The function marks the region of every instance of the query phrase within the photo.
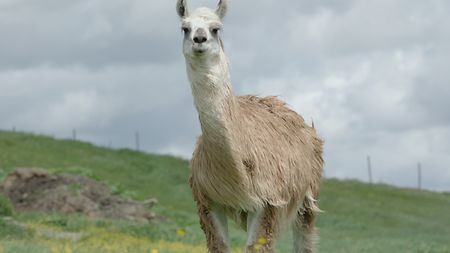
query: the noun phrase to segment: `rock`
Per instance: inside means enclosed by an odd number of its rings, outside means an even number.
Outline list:
[[[71,214],[76,213],[85,215],[92,218],[102,218],[125,219],[140,222],[149,222],[155,218],[155,214],[149,210],[157,201],[154,199],[146,204],[112,195],[106,185],[92,179],[83,176],[67,174],[59,175],[53,175],[41,169],[31,168],[33,169],[18,169],[9,174],[4,180],[0,189],[12,202],[15,211],[20,212],[31,212],[60,213]]]

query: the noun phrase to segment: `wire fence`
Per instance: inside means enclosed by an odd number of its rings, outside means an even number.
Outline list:
[[[373,168],[372,159],[370,155],[368,155],[367,158],[367,179],[369,184],[373,184]],[[141,149],[141,136],[139,130],[134,131],[134,147],[133,147],[135,151],[145,151]],[[422,163],[418,161],[417,166],[417,184],[416,188],[420,190],[422,190],[423,189],[422,184]],[[77,131],[76,129],[72,129],[71,138],[69,138],[75,141],[83,141],[80,139],[78,139]],[[113,148],[112,141],[110,140],[109,139],[106,146],[109,148]],[[15,126],[11,128],[12,132],[17,132],[17,130]],[[50,136],[54,138],[54,135],[50,135],[42,134],[43,135]]]

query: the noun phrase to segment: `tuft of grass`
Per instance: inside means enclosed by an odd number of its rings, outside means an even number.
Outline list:
[[[9,199],[0,193],[0,217],[5,216],[13,216],[13,207]]]
[[[27,228],[16,224],[12,222],[0,217],[0,245],[1,245],[6,241],[14,239],[25,241],[31,238],[33,234],[33,230]]]

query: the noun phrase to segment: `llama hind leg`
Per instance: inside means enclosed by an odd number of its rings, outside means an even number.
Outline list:
[[[227,218],[223,209],[219,206],[214,206],[211,208],[201,204],[198,204],[198,208],[200,219],[201,228],[204,232],[207,242],[207,246],[210,253],[229,253],[231,252],[229,244],[228,231]]]
[[[299,211],[296,219],[293,225],[293,232],[294,244],[293,253],[311,253],[315,252],[315,246],[318,238],[315,226],[314,224],[317,212],[320,211],[315,204],[314,201],[306,200],[305,208]]]
[[[249,212],[247,216],[247,230],[248,236],[246,253],[274,253],[273,244],[276,237],[278,233],[278,221],[277,209],[269,206],[261,210],[254,212]]]

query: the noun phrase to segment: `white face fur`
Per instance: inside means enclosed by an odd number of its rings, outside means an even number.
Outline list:
[[[222,28],[221,18],[225,15],[226,9],[226,1],[220,1],[218,8],[216,11],[204,7],[196,9],[193,13],[188,13],[185,0],[179,0],[177,4],[177,10],[182,22],[181,27],[183,34],[184,32],[183,49],[183,53],[187,59],[201,59],[206,58],[210,59],[219,55],[222,49],[222,43],[219,35]]]

